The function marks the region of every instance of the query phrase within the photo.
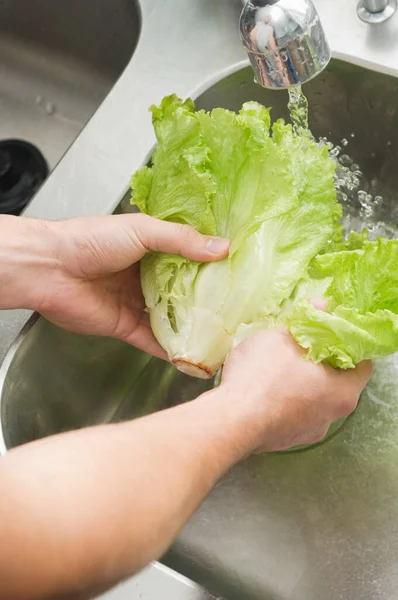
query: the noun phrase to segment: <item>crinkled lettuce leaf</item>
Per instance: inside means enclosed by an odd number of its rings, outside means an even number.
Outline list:
[[[324,296],[328,303],[328,312],[322,312],[315,309],[299,290],[299,300],[293,305],[286,321],[290,330],[297,341],[303,348],[308,349],[308,357],[316,362],[325,361],[336,367],[351,368],[363,360],[376,358],[393,353],[398,350],[398,240],[389,240],[380,238],[375,242],[368,241],[366,233],[352,235],[342,247],[340,251],[324,254],[315,258],[311,270],[313,277],[300,285],[311,286],[311,297]]]
[[[133,201],[141,211],[154,217],[191,225],[202,233],[223,236],[232,240],[229,258],[221,262],[203,265],[177,257],[158,253],[147,256],[141,266],[143,290],[155,335],[174,363],[183,370],[201,376],[212,376],[223,363],[238,331],[255,323],[277,318],[283,305],[291,296],[300,280],[306,277],[310,263],[328,244],[341,241],[341,207],[337,202],[334,184],[335,165],[326,148],[317,145],[308,137],[298,138],[290,126],[279,120],[271,126],[270,110],[255,102],[245,103],[239,113],[217,108],[211,112],[196,111],[192,101],[183,102],[175,96],[169,96],[157,107],[152,107],[153,123],[158,143],[150,165],[138,171],[132,178]]]
[[[362,360],[375,358],[398,351],[398,240],[369,241],[367,232],[352,233],[344,240],[340,221],[342,210],[337,200],[334,182],[335,164],[324,145],[318,145],[308,136],[298,136],[281,120],[271,125],[270,110],[255,102],[247,102],[238,113],[223,109],[196,111],[194,102],[169,95],[158,107],[151,107],[153,123],[158,143],[150,165],[139,170],[132,178],[132,201],[143,212],[157,218],[190,225],[205,234],[228,237],[232,242],[229,258],[216,263],[200,264],[178,256],[153,252],[143,259],[141,267],[142,286],[154,333],[176,366],[185,372],[202,377],[211,377],[223,363],[231,348],[257,330],[287,327],[299,344],[308,351],[307,357],[315,362],[326,361],[335,367],[352,368]],[[326,298],[328,312],[315,310],[310,298]]]

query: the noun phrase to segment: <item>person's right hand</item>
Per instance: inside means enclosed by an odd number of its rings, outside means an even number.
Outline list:
[[[339,418],[347,416],[355,410],[362,392],[372,374],[372,364],[368,362],[361,363],[356,369],[347,371],[337,370],[328,365],[321,364],[317,365],[303,358],[304,353],[287,332],[277,331],[267,331],[255,334],[237,347],[230,355],[224,367],[221,386],[225,396],[241,413],[242,427],[246,427],[252,442],[251,451],[255,453],[285,450],[297,445],[317,443],[325,437],[331,424]]]

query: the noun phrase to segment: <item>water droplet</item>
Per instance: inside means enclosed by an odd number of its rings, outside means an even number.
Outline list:
[[[371,182],[371,185],[373,189],[376,189],[378,187],[379,183],[377,178],[373,178]]]
[[[344,154],[339,157],[339,163],[343,166],[349,167],[352,165],[353,161],[349,155],[345,154]]]
[[[372,195],[362,190],[358,191],[358,200],[361,207],[360,216],[365,219],[368,219],[373,216],[373,199]]]
[[[330,154],[332,158],[338,158],[342,150],[341,146],[338,145],[331,149]]]
[[[358,193],[358,199],[361,205],[362,206],[366,206],[368,202],[369,195],[364,191],[363,190],[359,190]]]
[[[308,124],[308,103],[299,86],[289,90],[289,109],[295,135],[309,135],[319,147],[327,148],[336,167],[335,176],[335,183],[337,199],[343,206],[343,227],[346,234],[352,231],[360,232],[364,227],[372,232],[372,236],[383,235],[387,237],[398,237],[395,227],[392,233],[384,222],[377,223],[377,219],[383,208],[385,201],[381,195],[374,195],[381,190],[381,181],[375,178],[368,182],[358,164],[348,154],[346,149],[349,144],[349,140],[356,137],[355,131],[349,134],[341,140],[340,145],[335,145],[329,140],[333,134],[315,140],[309,131]],[[373,158],[377,157],[377,152],[369,152]],[[388,141],[387,145],[392,147],[392,141]],[[369,188],[362,189],[366,183]]]
[[[47,101],[45,105],[45,110],[47,114],[48,115],[50,116],[54,114],[56,110],[56,109],[55,105],[51,102]]]

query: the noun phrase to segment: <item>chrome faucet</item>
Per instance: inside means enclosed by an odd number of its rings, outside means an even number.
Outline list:
[[[331,55],[324,31],[317,12],[311,0],[247,0],[241,14],[240,23],[241,38],[255,72],[258,83],[265,88],[274,89],[283,89],[304,84],[323,71],[330,61]]]
[[[361,0],[358,5],[358,10],[357,8],[358,15],[365,23],[381,23],[387,20],[392,16],[393,16],[397,9],[397,0]]]

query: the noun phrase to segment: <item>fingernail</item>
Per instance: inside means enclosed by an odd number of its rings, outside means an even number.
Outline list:
[[[230,241],[226,239],[213,237],[208,239],[206,246],[209,252],[216,255],[225,254],[228,250],[230,245]]]

